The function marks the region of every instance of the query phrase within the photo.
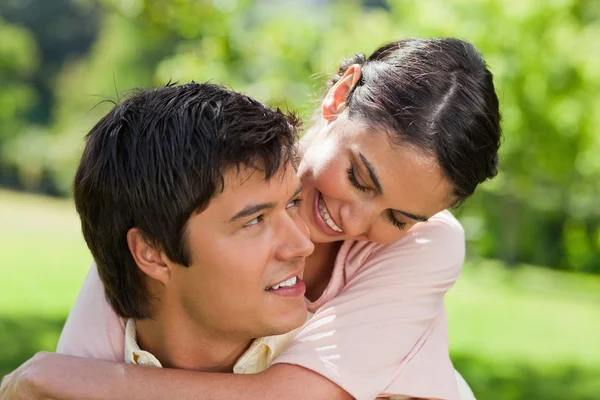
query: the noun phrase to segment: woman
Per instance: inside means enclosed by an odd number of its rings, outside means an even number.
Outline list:
[[[445,209],[461,203],[472,194],[478,184],[495,175],[501,131],[498,104],[491,75],[474,46],[456,39],[410,39],[386,44],[367,58],[360,54],[345,61],[331,82],[317,121],[300,142],[303,156],[299,169],[305,199],[299,213],[309,228],[316,250],[306,263],[304,279],[309,310],[316,313],[290,345],[267,371],[254,375],[212,374],[184,371],[131,368],[119,364],[54,355],[41,355],[30,362],[47,393],[64,398],[78,398],[93,395],[98,398],[232,398],[370,398],[390,394],[408,397],[458,399],[453,370],[447,354],[447,336],[443,296],[457,279],[464,257],[464,239],[461,226]],[[65,328],[58,351],[110,359],[112,339],[122,340],[122,326],[97,291],[86,289],[100,286],[92,271]],[[94,326],[85,326],[85,314],[99,315]]]

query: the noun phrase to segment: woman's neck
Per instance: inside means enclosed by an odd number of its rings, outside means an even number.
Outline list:
[[[342,241],[327,243],[315,243],[315,250],[306,260],[303,280],[306,285],[306,291],[305,296],[309,301],[313,302],[319,299],[327,287],[331,278],[335,263],[336,258],[342,243]]]

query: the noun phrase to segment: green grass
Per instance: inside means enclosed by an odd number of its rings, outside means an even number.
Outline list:
[[[465,377],[479,399],[545,399],[549,400],[570,399],[600,399],[600,277],[574,274],[528,266],[510,270],[493,261],[470,262],[464,269],[463,276],[449,294],[447,300],[452,358],[456,367]]]
[[[0,293],[0,375],[4,375],[39,350],[53,350],[69,310],[75,299],[86,272],[91,262],[91,257],[80,233],[79,222],[71,202],[16,193],[0,190],[0,266],[1,270]]]
[[[494,261],[484,260],[478,262],[472,261],[465,267],[463,276],[447,297],[451,348],[454,363],[471,385],[480,399],[591,399],[599,397],[600,385],[600,278],[526,266],[511,270]],[[80,234],[79,222],[71,202],[0,190],[0,263],[2,274],[0,287],[0,375],[7,373],[38,350],[53,350],[65,319],[92,259]]]
[[[534,361],[542,363],[572,363],[589,366],[600,366],[600,279],[595,276],[585,276],[534,267],[521,267],[515,270],[509,270],[496,263],[488,261],[478,264],[468,265],[456,286],[448,295],[449,320],[452,349],[458,352],[471,352],[494,359],[508,361]]]
[[[0,316],[24,317],[29,316],[43,316],[64,317],[70,308],[92,259],[80,232],[79,221],[71,202],[4,191],[0,191],[0,241],[2,248],[0,255],[0,264],[2,268],[0,307]]]

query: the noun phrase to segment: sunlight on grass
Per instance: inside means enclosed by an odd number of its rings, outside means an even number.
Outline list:
[[[577,275],[535,267],[522,267],[515,270],[508,270],[496,262],[484,261],[478,264],[465,266],[463,276],[448,296],[448,302],[451,347],[453,351],[473,353],[484,357],[513,362],[537,362],[549,364],[573,363],[600,366],[600,346],[595,346],[600,328],[600,279],[595,276]]]
[[[79,288],[92,259],[81,235],[78,217],[71,202],[4,191],[0,191],[0,241],[3,249],[0,253],[0,264],[3,270],[2,279],[0,283],[0,316],[46,315],[65,316],[74,301]]]

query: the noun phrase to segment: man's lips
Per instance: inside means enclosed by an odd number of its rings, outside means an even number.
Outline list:
[[[288,286],[280,286],[277,284],[267,288],[265,291],[269,293],[274,294],[285,297],[301,297],[305,295],[306,289],[305,283],[299,277],[295,276],[291,278],[282,282],[283,283],[290,280],[290,279],[294,280],[293,284]]]
[[[274,286],[279,285],[295,277],[300,278],[304,270],[304,268],[300,268],[302,269],[298,269],[292,273],[291,273],[279,280],[274,283],[267,286],[266,289],[268,289]]]

